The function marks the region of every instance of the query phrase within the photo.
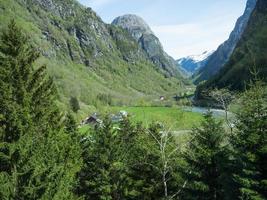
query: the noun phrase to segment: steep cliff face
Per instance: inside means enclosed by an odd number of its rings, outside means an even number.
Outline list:
[[[143,19],[138,16],[134,15],[128,15],[130,14],[122,16],[116,18],[112,23],[112,24],[120,27],[128,31],[132,36],[139,44],[142,48],[147,54],[151,61],[158,66],[160,71],[164,73],[168,77],[172,76],[176,76],[181,77],[181,75],[176,65],[176,64],[175,60],[166,53],[163,48],[162,45],[149,26]]]
[[[93,62],[98,58],[116,48],[111,38],[107,27],[92,9],[83,7],[77,2],[73,0],[67,0],[63,1],[57,0],[18,0],[18,2],[22,7],[27,9],[28,13],[33,19],[26,19],[28,23],[32,23],[39,28],[42,34],[42,38],[52,45],[48,51],[44,51],[44,55],[49,56],[55,55],[55,53],[60,54],[68,54],[72,61],[89,66],[93,66]]]
[[[258,0],[256,7],[251,16],[248,23],[246,28],[241,38],[233,52],[229,60],[226,64],[220,71],[217,75],[198,87],[198,95],[204,90],[216,87],[217,88],[222,88],[226,87],[232,90],[243,91],[251,80],[255,79],[253,73],[257,73],[257,78],[267,82],[267,0]]]
[[[98,95],[103,93],[111,96],[114,102],[127,103],[134,103],[134,101],[145,96],[157,96],[179,90],[177,86],[182,84],[181,81],[175,78],[166,78],[163,73],[156,70],[159,67],[151,61],[147,54],[127,31],[119,27],[113,25],[105,24],[91,8],[86,8],[74,0],[0,0],[0,31],[7,26],[8,22],[14,18],[17,23],[30,37],[35,46],[40,50],[43,55],[39,62],[47,65],[50,75],[54,77],[55,81],[58,86],[62,101],[66,104],[70,96],[76,96],[81,101],[81,105],[91,105],[96,103]]]
[[[217,50],[212,54],[207,62],[203,68],[198,72],[194,75],[195,79],[195,83],[198,83],[204,80],[207,80],[219,72],[222,67],[226,64],[233,52],[245,29],[247,25],[249,19],[255,7],[257,0],[248,0],[247,3],[246,8],[244,13],[237,21],[234,29],[230,35],[229,39],[219,46]]]

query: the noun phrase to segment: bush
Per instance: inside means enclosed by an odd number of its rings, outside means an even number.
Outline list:
[[[70,105],[73,112],[77,113],[80,109],[80,107],[78,99],[75,97],[71,97],[70,100]]]

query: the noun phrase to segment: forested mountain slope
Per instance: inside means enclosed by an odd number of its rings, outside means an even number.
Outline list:
[[[247,3],[246,8],[244,13],[237,21],[234,29],[230,35],[229,39],[222,44],[218,48],[209,58],[204,67],[194,74],[195,83],[199,83],[204,80],[207,80],[211,78],[218,73],[223,66],[228,62],[234,50],[244,31],[247,26],[248,21],[255,7],[257,0],[248,0]]]
[[[232,55],[229,61],[219,73],[215,76],[199,87],[200,90],[210,88],[216,87],[220,88],[227,87],[232,90],[243,90],[246,86],[249,81],[256,74],[260,78],[266,81],[267,79],[267,0],[258,0],[255,10],[252,14],[247,27],[239,42]]]
[[[59,89],[61,100],[65,103],[69,101],[70,96],[74,96],[78,98],[82,105],[90,105],[95,104],[99,100],[97,97],[102,94],[109,95],[116,103],[131,103],[136,100],[150,95],[154,96],[163,95],[183,88],[183,80],[175,77],[166,78],[157,65],[153,64],[144,51],[140,48],[135,40],[125,31],[121,28],[106,24],[90,8],[86,8],[74,0],[0,0],[0,21],[1,19],[0,29],[4,29],[11,19],[15,19],[18,25],[22,27],[26,33],[30,35],[34,45],[39,48],[43,56],[38,62],[47,65],[49,74],[54,77],[55,82]]]

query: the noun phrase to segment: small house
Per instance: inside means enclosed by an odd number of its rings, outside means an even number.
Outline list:
[[[82,125],[97,125],[97,124],[101,125],[103,122],[99,117],[97,113],[95,113],[93,114],[85,119],[85,120],[82,121]]]

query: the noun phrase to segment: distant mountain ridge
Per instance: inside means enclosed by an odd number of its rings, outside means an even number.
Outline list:
[[[218,88],[227,88],[231,90],[238,91],[242,91],[248,87],[251,80],[255,80],[255,74],[257,75],[257,79],[267,82],[267,0],[258,0],[255,9],[251,15],[247,26],[231,56],[229,60],[223,68],[212,78],[202,84],[198,85],[196,96],[201,97],[201,93],[207,89]]]
[[[177,60],[177,64],[188,73],[191,75],[197,71],[203,68],[208,60],[210,56],[214,51],[206,51],[199,55],[193,55],[181,58]]]
[[[147,23],[140,17],[136,15],[130,14],[125,14],[127,15],[120,16],[114,19],[112,23],[112,24],[122,28],[128,31],[138,43],[141,48],[146,52],[148,56],[154,64],[155,64],[164,72],[167,77],[173,76],[177,76],[179,77],[181,73],[177,67],[176,64],[175,60],[165,52],[161,43],[157,37],[155,35]]]
[[[233,52],[244,31],[247,26],[248,21],[256,5],[257,0],[248,0],[246,6],[244,13],[237,21],[234,29],[230,35],[229,39],[219,46],[217,50],[212,54],[207,62],[203,68],[198,72],[194,75],[195,83],[198,83],[204,80],[207,80],[219,72],[222,67],[226,64]]]

